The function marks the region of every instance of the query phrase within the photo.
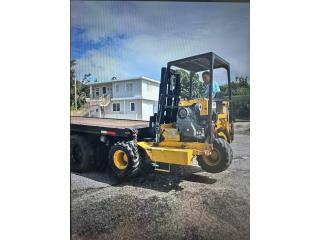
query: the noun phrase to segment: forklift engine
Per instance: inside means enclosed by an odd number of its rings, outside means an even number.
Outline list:
[[[176,126],[179,132],[182,141],[199,141],[204,142],[205,138],[206,124],[206,116],[201,116],[200,114],[202,110],[203,107],[201,103],[196,103],[189,106],[180,106],[178,107],[177,116]]]

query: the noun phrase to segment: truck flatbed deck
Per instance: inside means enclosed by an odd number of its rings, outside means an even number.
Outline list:
[[[114,119],[100,118],[78,117],[71,117],[71,132],[79,132],[103,135],[109,135],[114,136],[127,137],[133,134],[133,130],[146,129],[149,127],[149,121],[135,120]]]
[[[135,120],[112,119],[103,118],[99,118],[79,117],[71,117],[71,124],[83,125],[92,126],[106,127],[119,128],[144,128],[149,126],[149,121]]]

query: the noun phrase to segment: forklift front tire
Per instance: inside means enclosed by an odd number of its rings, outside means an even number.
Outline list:
[[[213,151],[211,155],[209,156],[197,156],[198,163],[201,168],[206,171],[212,173],[217,173],[221,172],[225,170],[229,167],[231,163],[233,158],[233,154],[232,150],[230,146],[224,139],[220,138],[217,138],[213,140]]]

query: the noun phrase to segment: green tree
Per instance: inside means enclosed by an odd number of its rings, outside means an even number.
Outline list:
[[[81,109],[84,105],[86,102],[86,97],[89,97],[89,86],[85,84],[84,84],[80,81],[74,79],[76,79],[75,72],[76,61],[75,60],[71,60],[70,65],[70,106],[73,111],[75,108],[75,81],[77,90],[76,95],[77,93],[77,109]]]
[[[237,119],[241,119],[246,120],[250,119],[250,97],[248,97],[250,94],[250,85],[248,76],[245,77],[241,76],[237,76],[234,81],[231,82],[231,88],[232,96],[235,96],[232,101],[233,116]],[[221,92],[222,90],[223,95],[227,96],[228,94],[228,85],[226,84],[221,86],[220,85]]]
[[[250,85],[248,76],[245,77],[241,76],[236,76],[235,79],[235,81],[232,81],[230,85],[231,85],[231,91],[233,96],[239,96],[250,95]],[[225,84],[220,86],[221,91],[223,95],[227,96],[228,94],[228,84]]]
[[[190,79],[190,75],[187,71],[180,69],[176,71],[179,75],[180,73],[181,87],[181,97],[183,98],[187,98],[189,95]],[[205,87],[203,83],[200,79],[198,74],[195,74],[192,79],[192,98],[199,98],[203,97],[205,91]]]

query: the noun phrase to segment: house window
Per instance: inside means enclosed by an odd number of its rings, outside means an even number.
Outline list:
[[[133,84],[131,83],[127,83],[126,86],[126,91],[127,91],[131,92],[133,88]]]
[[[103,90],[103,94],[106,94],[106,87],[103,87],[102,90]]]
[[[135,111],[135,104],[136,103],[132,102],[130,104],[130,111],[133,112]]]
[[[98,97],[100,92],[99,88],[97,88],[96,87],[95,92],[96,97]]]
[[[147,85],[147,91],[151,91],[151,86],[148,82]]]
[[[119,112],[120,110],[120,103],[113,103],[113,112]]]
[[[116,89],[116,92],[119,92],[119,85],[117,84],[115,85]]]

